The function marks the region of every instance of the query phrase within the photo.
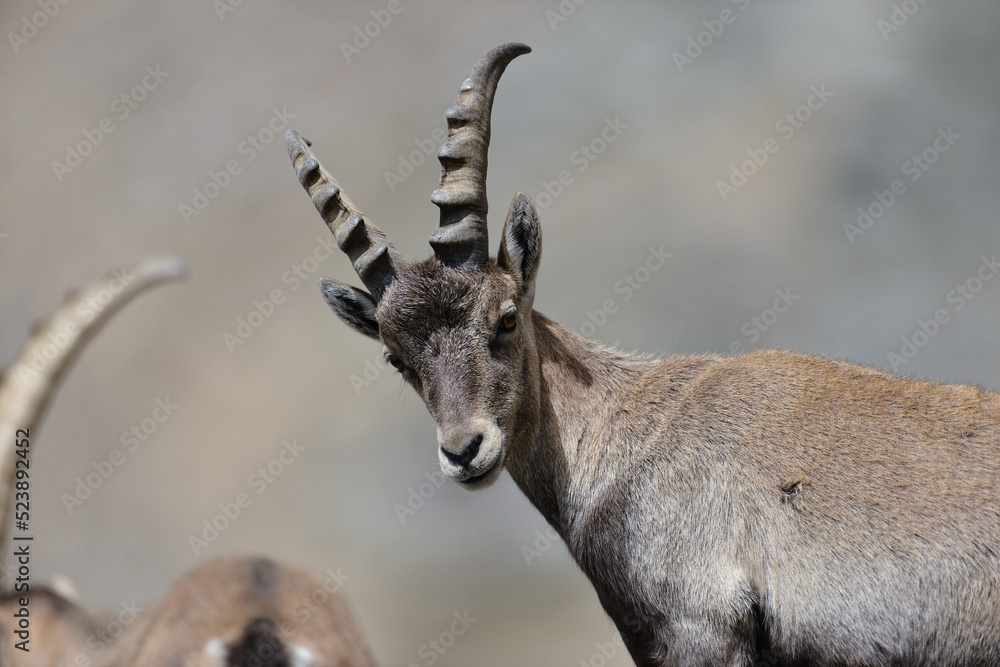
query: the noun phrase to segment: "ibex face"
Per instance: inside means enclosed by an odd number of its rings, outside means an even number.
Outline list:
[[[374,313],[387,361],[394,366],[422,397],[437,425],[441,470],[470,489],[485,488],[496,480],[502,468],[508,443],[513,442],[531,406],[537,403],[537,374],[532,375],[534,346],[531,317],[534,277],[521,275],[503,246],[497,262],[490,261],[475,272],[452,268],[435,259],[400,270],[399,280],[387,290]],[[534,234],[530,247],[540,249],[532,206],[525,196],[517,195],[506,228],[513,234]]]
[[[489,257],[486,221],[487,206],[485,182],[492,102],[498,81],[509,60],[531,49],[521,44],[507,44],[491,51],[474,67],[460,89],[458,101],[446,114],[450,137],[438,153],[443,167],[441,185],[431,199],[441,210],[441,224],[430,240],[436,256],[418,264],[406,264],[378,228],[368,223],[311,154],[305,141],[290,130],[285,140],[300,180],[371,294],[326,278],[320,283],[327,303],[349,326],[382,342],[386,358],[421,395],[437,424],[441,470],[471,490],[492,485],[502,471],[506,451],[537,401],[537,364],[531,364],[534,348],[531,317],[535,278],[541,251],[541,238],[535,209],[527,196],[518,192],[511,205],[496,261]]]

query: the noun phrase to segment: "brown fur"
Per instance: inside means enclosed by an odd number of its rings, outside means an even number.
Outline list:
[[[106,665],[155,665],[228,666],[261,664],[292,665],[292,650],[307,649],[315,658],[310,667],[359,667],[373,664],[365,643],[341,597],[329,588],[332,584],[298,568],[264,559],[250,558],[225,558],[211,561],[178,580],[164,599],[144,613],[134,629],[115,646]],[[221,640],[230,661],[218,663],[206,648],[214,640]],[[247,637],[250,627],[261,631]],[[241,655],[247,660],[234,660]]]
[[[459,99],[474,101],[449,111],[449,140],[439,153],[453,202],[479,202],[474,224],[449,233],[446,218],[431,240],[436,257],[408,266],[395,254],[374,295],[325,279],[324,296],[334,311],[355,330],[381,340],[387,358],[422,397],[437,424],[439,461],[445,474],[473,490],[491,485],[503,467],[561,536],[593,585],[636,662],[643,665],[1000,665],[1000,394],[973,387],[907,379],[871,368],[783,351],[764,350],[733,358],[679,355],[657,360],[610,350],[561,328],[532,309],[542,241],[537,214],[526,195],[514,196],[496,260],[477,258],[486,238],[484,217],[486,155],[493,90],[474,75],[495,65],[497,53],[527,52],[523,45],[506,45],[488,53],[463,84]],[[340,189],[292,132],[288,150],[301,175],[322,174],[324,187]],[[457,251],[439,252],[441,234],[450,235],[470,261],[455,262]],[[447,178],[457,163],[477,177],[461,187]],[[336,222],[322,198],[307,187],[323,217]],[[475,117],[474,135],[453,119]],[[462,162],[456,162],[458,127],[462,132]],[[366,278],[367,259],[354,267]],[[371,237],[391,248],[380,231]]]
[[[18,607],[17,594],[8,592],[0,601],[0,626],[12,667],[55,667],[65,665],[88,664],[97,667],[131,667],[137,665],[153,667],[289,667],[303,664],[312,667],[368,667],[374,663],[350,613],[331,582],[294,567],[261,558],[233,557],[212,560],[181,577],[158,604],[119,616],[91,614],[46,588],[30,592],[31,637],[29,654],[10,648],[10,619]]]
[[[969,386],[933,384],[847,363],[768,349],[738,357],[678,356],[657,360],[622,354],[573,335],[536,312],[522,313],[520,339],[506,347],[488,344],[502,302],[512,297],[516,283],[494,265],[477,273],[446,270],[432,261],[409,268],[379,304],[378,321],[387,350],[405,360],[404,376],[420,392],[442,431],[474,416],[494,418],[505,436],[503,462],[521,489],[565,539],[640,664],[745,664],[766,652],[780,664],[1000,664],[1000,394]]]
[[[78,655],[86,650],[88,637],[94,642],[101,642],[101,629],[98,620],[71,601],[48,587],[40,587],[28,593],[7,592],[0,596],[0,626],[3,638],[3,649],[9,660],[10,667],[41,667],[61,665],[74,665]],[[29,652],[14,649],[13,644],[21,640],[12,633],[16,628],[15,614],[21,611],[21,598],[29,598]]]

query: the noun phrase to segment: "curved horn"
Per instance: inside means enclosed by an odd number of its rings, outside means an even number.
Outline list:
[[[18,429],[36,430],[54,392],[74,359],[111,317],[140,293],[157,284],[182,278],[186,272],[183,261],[172,257],[149,258],[133,266],[106,274],[77,294],[67,297],[65,303],[49,317],[37,324],[17,357],[0,377],[0,544],[6,549],[6,539],[15,473],[15,435]]]
[[[488,207],[486,190],[487,156],[490,137],[490,117],[497,84],[507,65],[516,57],[532,50],[522,43],[507,43],[488,52],[472,69],[460,88],[457,101],[445,114],[449,130],[448,139],[439,150],[438,156],[442,166],[441,184],[431,197],[431,201],[441,209],[439,228],[431,235],[430,243],[439,259],[447,265],[469,268],[482,265],[489,257],[487,224],[486,219]]]
[[[368,222],[347,196],[343,194],[335,179],[324,169],[309,149],[310,142],[301,137],[295,130],[289,129],[285,136],[287,149],[300,183],[311,197],[314,205],[333,234],[340,249],[348,255],[354,268],[364,284],[376,301],[380,300],[386,288],[397,279],[397,266],[404,264],[404,260],[378,227]]]

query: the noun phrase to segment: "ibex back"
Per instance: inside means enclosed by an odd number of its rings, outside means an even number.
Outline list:
[[[621,353],[577,336],[531,309],[542,247],[538,216],[529,198],[518,192],[509,210],[496,259],[488,257],[485,182],[492,102],[499,77],[511,59],[530,49],[509,43],[490,52],[473,68],[448,114],[449,140],[441,147],[442,180],[431,201],[441,208],[440,226],[430,239],[434,257],[408,265],[377,227],[366,221],[293,130],[285,138],[300,180],[369,291],[324,279],[320,286],[329,305],[351,328],[381,341],[387,360],[422,397],[436,423],[442,471],[470,490],[490,485],[504,468],[563,538],[596,589],[636,662],[645,665],[1000,665],[1000,395],[974,387],[905,379],[876,369],[772,349],[731,358],[702,355],[655,359]]]

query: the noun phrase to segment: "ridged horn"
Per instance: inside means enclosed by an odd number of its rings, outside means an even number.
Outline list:
[[[300,183],[310,196],[315,207],[333,234],[340,249],[348,255],[357,274],[376,301],[380,300],[385,290],[397,279],[397,267],[404,264],[404,260],[389,241],[381,229],[366,220],[363,215],[342,191],[338,183],[322,166],[309,149],[310,142],[302,137],[294,130],[288,130],[285,137],[287,150]]]
[[[448,138],[437,153],[442,166],[441,183],[430,199],[441,210],[439,228],[431,235],[430,242],[437,257],[447,265],[464,268],[470,268],[483,265],[489,259],[487,217],[488,209],[486,183],[491,111],[498,82],[507,65],[516,57],[532,51],[527,45],[511,42],[500,46],[488,52],[472,69],[460,87],[457,101],[445,114],[448,127]]]

